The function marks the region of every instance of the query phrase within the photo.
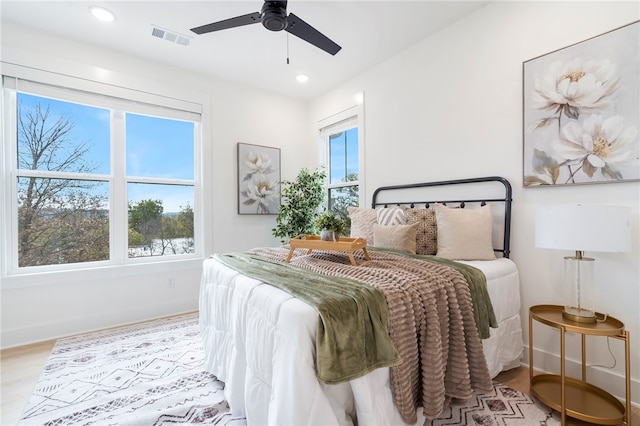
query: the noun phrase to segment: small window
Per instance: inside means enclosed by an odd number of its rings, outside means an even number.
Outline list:
[[[328,162],[329,166],[328,205],[328,210],[336,212],[346,217],[347,215],[347,207],[352,206],[357,206],[359,203],[359,184],[358,137],[358,127],[352,127],[346,130],[330,134],[329,139],[329,151]]]
[[[360,205],[361,187],[361,170],[362,138],[359,125],[361,114],[359,107],[355,107],[332,119],[323,120],[323,126],[320,130],[321,142],[325,148],[326,155],[325,162],[328,174],[327,185],[327,209],[335,212],[348,219],[347,207]]]

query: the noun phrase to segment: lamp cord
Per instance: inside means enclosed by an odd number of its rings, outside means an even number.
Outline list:
[[[612,351],[610,345],[610,336],[607,336],[607,347],[610,355],[613,361],[613,364],[609,366],[601,364],[590,364],[589,367],[599,367],[603,368],[612,369],[617,365],[617,361],[615,356]],[[603,320],[599,320],[597,321],[601,322],[607,319],[607,315],[606,314]]]

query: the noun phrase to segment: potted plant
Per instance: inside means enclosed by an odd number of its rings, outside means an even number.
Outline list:
[[[326,211],[317,217],[316,222],[317,228],[321,230],[321,240],[328,241],[339,241],[339,236],[345,233],[346,225],[344,219],[333,212],[329,211]]]
[[[318,215],[318,210],[325,198],[325,185],[326,174],[323,168],[319,168],[312,172],[306,168],[302,168],[294,181],[280,181],[282,200],[276,220],[276,227],[272,229],[272,234],[276,237],[280,237],[283,244],[293,237],[303,234],[315,234],[315,220]]]

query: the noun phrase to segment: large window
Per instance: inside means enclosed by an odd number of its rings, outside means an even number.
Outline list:
[[[320,131],[321,141],[326,155],[325,162],[327,170],[327,209],[348,218],[347,207],[352,206],[358,206],[360,202],[361,178],[361,163],[362,137],[359,124],[361,115],[359,108],[355,107],[322,122]]]
[[[4,247],[10,254],[5,259],[10,265],[9,270],[32,268],[66,269],[77,268],[92,262],[123,263],[146,258],[153,260],[168,256],[194,256],[199,243],[194,218],[198,184],[197,161],[200,126],[200,114],[161,106],[3,77],[5,111],[2,119],[6,125],[4,151],[6,155],[3,191],[11,194],[6,200],[10,222]]]

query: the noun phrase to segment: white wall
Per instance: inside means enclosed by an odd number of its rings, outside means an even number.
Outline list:
[[[556,295],[562,274],[562,253],[534,248],[532,215],[534,207],[565,202],[576,202],[627,205],[632,207],[633,252],[622,255],[597,254],[599,290],[600,309],[624,321],[631,333],[633,392],[635,402],[639,399],[640,351],[640,270],[639,223],[640,182],[561,188],[522,189],[522,61],[599,34],[640,18],[638,2],[495,2],[312,102],[310,111],[305,104],[113,53],[2,23],[2,60],[10,50],[16,59],[44,67],[55,66],[62,60],[79,64],[78,71],[92,78],[110,78],[132,86],[205,96],[209,100],[208,159],[205,165],[206,253],[243,249],[277,242],[270,236],[275,218],[236,215],[236,142],[243,142],[282,147],[283,179],[292,179],[301,166],[313,167],[316,155],[314,129],[317,121],[352,105],[352,94],[365,91],[366,189],[367,200],[378,185],[499,174],[509,179],[514,187],[512,257],[520,269],[525,340],[528,328],[526,321],[529,306],[540,303],[558,303]],[[196,308],[200,265],[167,266],[154,272],[131,270],[100,271],[90,276],[50,276],[45,286],[35,276],[2,291],[2,347],[6,347],[80,331],[134,321]],[[619,396],[623,354],[617,341],[611,343],[619,365],[610,373],[595,371],[593,377]],[[536,332],[536,357],[548,354],[551,361],[558,352],[557,334],[543,330]],[[590,363],[608,364],[610,360],[600,341],[590,347]],[[166,289],[166,274],[175,274],[176,288]],[[570,356],[576,360],[577,339],[570,340]]]
[[[514,189],[512,233],[512,259],[517,263],[521,275],[522,313],[525,344],[528,344],[528,307],[540,303],[561,304],[557,296],[563,273],[563,257],[572,253],[535,248],[533,233],[533,212],[536,207],[548,204],[569,203],[628,205],[632,211],[633,252],[624,254],[595,253],[598,288],[598,309],[622,320],[631,334],[631,351],[633,387],[632,400],[640,402],[640,246],[639,217],[640,183],[632,182],[572,187],[522,188],[522,62],[640,19],[640,2],[494,2],[475,13],[346,83],[313,102],[310,117],[313,123],[331,113],[334,105],[342,103],[354,93],[364,90],[366,131],[366,199],[370,200],[375,187],[384,185],[501,174],[510,181]],[[624,372],[624,351],[620,341],[612,340],[611,345],[618,363],[613,370],[597,369],[590,371],[588,377],[617,395],[624,396],[624,388],[620,378]],[[556,357],[559,352],[558,332],[535,328],[536,366],[560,371]],[[589,364],[612,364],[604,340],[588,339]],[[568,338],[568,357],[579,361],[579,340],[575,335]],[[580,372],[573,364],[569,370],[573,374]]]
[[[242,250],[257,246],[273,245],[278,241],[270,235],[276,216],[237,215],[237,175],[236,144],[242,142],[278,147],[282,150],[282,179],[293,179],[301,166],[314,167],[316,152],[303,142],[310,140],[306,103],[227,83],[181,70],[140,60],[132,57],[63,39],[28,28],[2,23],[2,61],[61,73],[178,98],[202,102],[205,106],[204,122],[204,203],[205,257],[214,252]],[[117,267],[71,273],[62,273],[2,278],[1,309],[1,343],[3,348],[54,338],[65,335],[197,309],[202,258],[153,266]],[[174,277],[175,286],[168,287],[168,277]]]

